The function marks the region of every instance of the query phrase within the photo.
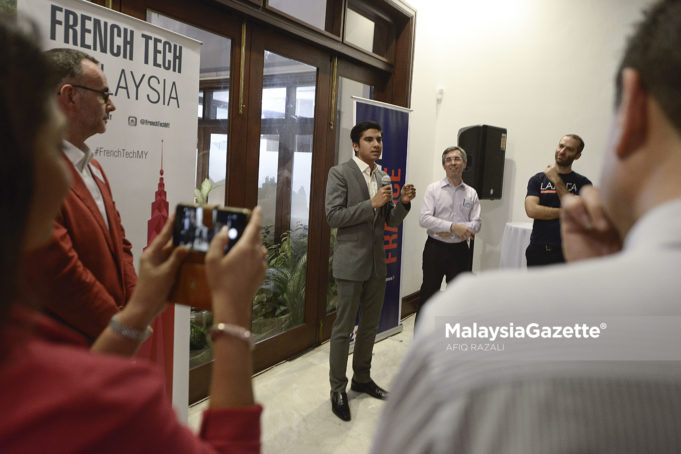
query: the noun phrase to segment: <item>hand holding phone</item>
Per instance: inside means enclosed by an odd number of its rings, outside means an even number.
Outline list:
[[[200,205],[178,204],[176,208],[175,222],[173,232],[173,242],[175,246],[186,245],[193,251],[204,253],[208,251],[210,243],[216,233],[224,227],[228,228],[229,243],[225,247],[225,254],[229,251],[239,239],[247,225],[250,214],[250,210],[244,208],[204,206]]]
[[[172,235],[172,219],[169,219],[159,234],[145,250],[140,257],[137,283],[131,299],[126,305],[126,309],[134,309],[132,312],[139,321],[140,326],[146,326],[165,308],[172,289],[178,275],[178,271],[189,252],[186,248],[177,248],[172,246],[170,242]]]
[[[250,215],[250,210],[243,208],[203,206],[199,205],[177,204],[173,232],[173,242],[175,246],[185,245],[191,250],[181,269],[178,280],[171,296],[171,301],[207,310],[212,310],[210,290],[206,278],[206,270],[204,264],[205,256],[213,239],[224,227],[228,238],[222,254],[229,252],[238,242],[247,226]]]
[[[262,242],[261,229],[261,208],[255,207],[250,220],[238,244],[233,247],[229,254],[225,255],[220,253],[228,239],[228,231],[222,231],[216,235],[205,258],[207,279],[211,292],[213,303],[214,323],[222,322],[236,324],[250,329],[251,315],[251,301],[264,279],[267,263],[267,251]]]

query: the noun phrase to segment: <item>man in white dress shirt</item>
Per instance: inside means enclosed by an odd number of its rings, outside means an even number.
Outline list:
[[[681,111],[681,0],[665,0],[652,7],[629,41],[617,75],[616,111],[598,190],[587,185],[578,197],[570,194],[562,201],[561,227],[567,263],[525,271],[502,271],[464,277],[430,302],[423,313],[413,343],[394,384],[373,445],[372,453],[625,453],[681,453],[681,359],[679,327],[681,315]],[[548,327],[538,338],[532,335],[536,327]],[[505,327],[506,333],[491,330]]]
[[[352,159],[331,168],[328,175],[325,199],[326,218],[330,227],[337,229],[332,268],[337,285],[338,305],[330,339],[329,365],[330,394],[333,413],[344,421],[351,421],[350,407],[346,391],[347,383],[346,370],[349,352],[350,337],[359,311],[359,323],[353,351],[351,390],[383,400],[387,398],[388,392],[376,384],[371,377],[372,352],[384,299],[387,272],[384,242],[384,226],[398,227],[409,211],[416,191],[412,184],[405,184],[399,191],[398,203],[394,203],[391,184],[384,184],[384,178],[390,179],[375,161],[381,157],[383,149],[383,138],[381,126],[374,121],[364,121],[354,126],[350,134],[355,155]]]
[[[444,276],[449,284],[460,272],[471,271],[472,253],[469,243],[480,230],[481,226],[480,212],[481,208],[476,190],[462,181],[462,174],[467,164],[467,154],[461,147],[454,146],[446,148],[442,154],[442,165],[446,175],[443,179],[430,184],[426,189],[419,219],[420,226],[427,229],[428,237],[424,248],[422,262],[423,277],[416,317],[418,318],[421,308],[439,290]]]

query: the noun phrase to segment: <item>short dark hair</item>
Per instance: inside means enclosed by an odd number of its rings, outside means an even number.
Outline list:
[[[579,143],[577,150],[578,154],[582,152],[585,146],[584,140],[578,135],[576,134],[571,133],[569,134],[565,134],[564,137],[570,137],[578,141]]]
[[[371,121],[365,121],[357,124],[352,128],[350,135],[353,144],[358,143],[364,131],[371,129],[375,129],[379,131],[383,131],[381,127],[377,122]]]
[[[628,40],[626,48],[616,76],[616,107],[620,104],[622,94],[621,77],[624,68],[633,68],[639,73],[643,87],[657,102],[677,131],[681,130],[681,0],[665,0],[657,3],[646,10],[644,17]]]
[[[458,146],[452,146],[445,149],[442,154],[442,164],[446,163],[445,162],[445,156],[449,153],[453,151],[459,151],[463,162],[467,164],[467,155],[464,149]]]
[[[41,196],[34,194],[34,168],[36,140],[49,117],[49,99],[54,96],[54,80],[51,76],[51,68],[35,41],[38,34],[36,25],[21,19],[18,24],[16,18],[0,17],[0,115],[0,126],[2,133],[0,144],[0,211],[3,215],[3,220],[0,224],[0,307],[0,322],[4,322],[8,311],[16,296],[19,273],[24,250],[26,224],[34,197]]]
[[[79,50],[66,48],[56,48],[46,51],[45,54],[53,68],[54,77],[58,86],[70,82],[76,82],[82,75],[82,60],[88,60],[98,65],[100,62],[93,57]]]

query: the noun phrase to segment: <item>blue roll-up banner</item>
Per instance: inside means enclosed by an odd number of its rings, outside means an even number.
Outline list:
[[[406,164],[408,145],[409,120],[410,110],[405,108],[367,99],[354,98],[354,124],[364,121],[375,121],[381,125],[383,138],[383,150],[381,158],[377,162],[390,177],[392,182],[394,203],[398,203],[401,189],[405,183],[406,177]],[[378,338],[384,337],[400,330],[400,314],[401,310],[400,287],[402,237],[403,225],[396,228],[385,226],[384,237],[387,270],[385,298],[378,330]]]

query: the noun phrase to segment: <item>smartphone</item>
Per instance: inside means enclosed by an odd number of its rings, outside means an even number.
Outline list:
[[[248,223],[250,215],[250,210],[244,208],[226,207],[217,207],[202,205],[177,204],[173,232],[173,242],[175,246],[186,245],[193,251],[204,253],[208,251],[212,239],[225,225],[228,229],[229,242],[225,248],[225,254],[236,244],[242,235]]]

